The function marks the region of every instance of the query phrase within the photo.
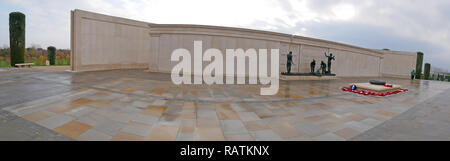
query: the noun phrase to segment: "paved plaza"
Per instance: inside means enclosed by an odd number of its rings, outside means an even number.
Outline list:
[[[272,96],[259,96],[261,85],[187,85],[179,86],[173,85],[169,74],[152,73],[141,70],[118,70],[76,73],[65,71],[33,69],[2,69],[0,73],[0,140],[52,140],[113,141],[138,140],[161,141],[320,141],[331,140],[335,141],[354,140],[450,140],[450,109],[449,105],[450,95],[450,83],[446,82],[387,78],[341,78],[337,80],[309,81],[281,81],[279,94]],[[346,86],[350,83],[367,82],[373,79],[381,79],[393,84],[398,84],[410,91],[385,97],[376,97],[360,95],[340,91],[341,87]]]

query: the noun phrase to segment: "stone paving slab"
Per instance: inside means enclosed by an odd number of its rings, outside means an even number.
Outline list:
[[[9,112],[0,109],[0,141],[71,141],[72,139],[36,124],[32,122],[28,121]]]
[[[351,139],[352,140],[374,141],[379,140],[387,140],[412,141],[416,140],[429,141],[450,140],[450,103],[448,102],[450,97],[450,90],[448,90],[426,101],[416,105],[408,111],[401,114],[399,116],[385,122],[380,125],[365,132]]]
[[[375,78],[342,78],[338,80],[316,81],[281,81],[279,94],[272,96],[259,96],[259,85],[244,86],[240,85],[188,85],[176,86],[172,84],[167,74],[149,73],[138,70],[120,70],[78,73],[34,70],[8,71],[8,75],[0,78],[0,91],[11,92],[28,99],[15,98],[10,102],[11,95],[2,94],[0,109],[4,110],[0,116],[2,129],[0,139],[9,140],[38,140],[42,138],[50,140],[83,140],[87,141],[100,140],[122,141],[127,140],[156,140],[173,141],[180,140],[201,141],[240,140],[261,141],[268,140],[301,141],[350,140],[364,136],[376,137],[378,132],[370,132],[378,128],[386,130],[398,129],[402,137],[407,136],[412,131],[428,130],[435,132],[417,133],[416,140],[434,136],[439,139],[448,140],[448,109],[444,108],[447,94],[450,86],[447,82],[440,82],[387,78],[376,78],[397,84],[409,89],[407,93],[385,97],[370,97],[341,92],[339,88],[351,82],[365,82]],[[412,114],[406,119],[399,119],[396,123],[404,123],[403,129],[396,126],[384,128],[385,124],[391,122],[420,107],[433,106],[428,111],[418,111],[427,118],[410,124],[408,119],[415,119]],[[439,104],[422,104],[431,100]],[[52,89],[60,86],[62,90]],[[36,80],[40,83],[33,84]],[[20,83],[14,84],[14,80]],[[398,136],[390,138],[402,138]]]

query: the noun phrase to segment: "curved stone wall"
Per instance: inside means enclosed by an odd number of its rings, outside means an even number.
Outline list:
[[[220,49],[224,54],[226,49],[234,49],[241,48],[245,50],[252,48],[257,49],[280,49],[280,70],[285,71],[286,56],[289,51],[293,51],[295,64],[292,68],[294,72],[310,72],[309,64],[314,58],[319,65],[321,61],[327,62],[324,53],[333,53],[336,57],[332,67],[332,72],[342,77],[380,76],[384,75],[389,76],[404,76],[410,73],[411,64],[415,64],[414,53],[401,52],[401,54],[363,48],[345,44],[323,40],[280,33],[239,28],[196,25],[156,24],[141,22],[83,11],[75,10],[72,14],[72,70],[77,71],[104,70],[109,69],[140,68],[147,68],[151,71],[169,73],[178,62],[170,62],[171,54],[175,49],[184,48],[193,53],[194,41],[203,41],[203,53],[206,49],[213,48]],[[204,62],[204,68],[208,63]]]
[[[379,52],[383,53],[383,60],[381,65],[382,67],[382,74],[383,76],[392,77],[396,77],[409,78],[410,76],[411,71],[416,69],[417,54],[415,53],[404,52],[398,51],[391,51],[379,50]]]
[[[149,23],[140,22],[121,18],[108,16],[79,10],[72,11],[71,40],[71,49],[72,53],[71,57],[72,71],[83,71],[102,70],[115,69],[138,68],[147,68],[150,55],[149,30],[150,32]]]

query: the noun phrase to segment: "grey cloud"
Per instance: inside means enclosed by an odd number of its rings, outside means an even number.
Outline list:
[[[356,18],[351,21],[323,21],[317,22],[313,21],[307,22],[299,22],[292,28],[286,28],[279,24],[286,24],[281,19],[277,19],[278,24],[259,22],[251,25],[270,26],[275,26],[277,32],[289,33],[291,34],[301,30],[303,28],[307,28],[307,35],[312,37],[340,42],[347,43],[364,47],[377,49],[388,48],[394,50],[412,51],[411,52],[421,51],[426,52],[425,61],[430,62],[439,67],[450,69],[450,33],[448,27],[450,24],[450,1],[442,0],[425,1],[421,0],[375,0],[307,0],[308,8],[320,14],[332,14],[330,10],[336,5],[342,3],[346,3],[354,5],[358,10],[358,14]],[[288,11],[291,5],[288,1],[279,1],[280,5]],[[295,9],[296,5],[291,7]]]
[[[430,62],[435,66],[450,69],[450,34],[448,27],[450,23],[450,0],[436,0],[430,1],[414,0],[299,0],[307,2],[308,9],[320,15],[332,15],[331,9],[337,4],[346,3],[354,5],[358,12],[354,19],[347,21],[330,20],[294,22],[287,22],[298,20],[297,13],[300,7],[289,1],[273,1],[273,7],[279,7],[286,13],[284,18],[275,18],[271,21],[265,21],[265,17],[255,17],[254,21],[248,25],[243,26],[238,24],[233,26],[257,29],[268,29],[273,31],[291,34],[298,32],[303,28],[307,29],[306,34],[312,37],[351,44],[369,48],[388,48],[393,50],[422,51],[426,53],[425,61]],[[70,10],[77,8],[107,14],[121,12],[126,10],[122,1],[105,1],[105,6],[98,4],[94,6],[87,1],[33,0],[27,1],[9,1],[0,2],[12,4],[29,15],[28,20],[29,24],[27,30],[27,44],[40,44],[44,47],[51,44],[68,47],[69,45]],[[0,36],[4,37],[8,35],[2,28]],[[2,21],[7,20],[7,15],[1,14]],[[1,45],[9,40],[1,38]],[[139,12],[138,8],[132,12]],[[295,24],[293,27],[286,24]],[[156,15],[147,15],[151,17]],[[132,17],[127,18],[137,19]]]

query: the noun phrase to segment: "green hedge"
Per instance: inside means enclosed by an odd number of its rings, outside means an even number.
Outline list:
[[[11,57],[10,55],[11,61],[11,66],[15,67],[15,64],[25,63],[25,15],[19,12],[11,12],[9,16],[9,23],[10,39]]]
[[[431,64],[430,63],[426,63],[424,69],[424,78],[425,80],[429,80],[430,78],[430,74]]]
[[[48,52],[48,58],[50,62],[50,65],[55,65],[56,63],[56,48],[52,46],[51,46],[47,48]]]

